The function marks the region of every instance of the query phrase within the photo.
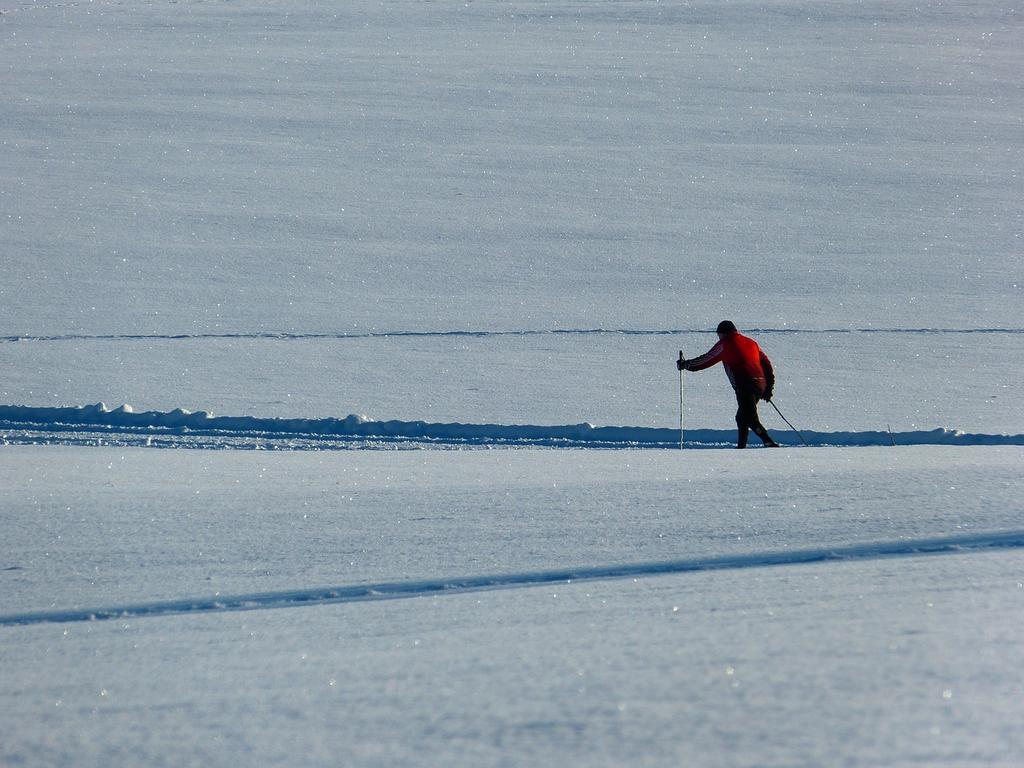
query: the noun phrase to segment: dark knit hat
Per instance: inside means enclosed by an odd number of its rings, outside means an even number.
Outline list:
[[[737,333],[738,329],[732,321],[724,320],[717,326],[717,334],[727,335]]]

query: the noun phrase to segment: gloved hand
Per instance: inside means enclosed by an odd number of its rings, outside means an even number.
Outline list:
[[[773,393],[771,389],[767,389],[761,398],[765,401],[768,402],[772,401]]]
[[[688,361],[683,358],[679,358],[677,361],[677,369],[681,371],[686,370],[686,366]]]

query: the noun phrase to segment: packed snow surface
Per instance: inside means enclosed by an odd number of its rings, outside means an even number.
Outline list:
[[[1024,269],[1020,255],[1024,188],[1021,11],[1014,3],[827,2],[580,2],[519,0],[474,2],[112,1],[61,3],[8,1],[0,25],[5,118],[0,126],[4,260],[0,296],[4,336],[705,327],[731,315],[740,327],[1019,328]]]
[[[177,409],[257,418],[328,419],[362,413],[378,421],[553,425],[582,424],[678,428],[680,380],[675,364],[680,349],[690,358],[709,349],[717,340],[712,330],[681,332],[612,332],[513,334],[431,334],[352,338],[223,338],[27,340],[0,344],[0,403],[6,405],[79,407],[94,403],[129,404],[139,411],[171,412]],[[826,432],[914,432],[941,429],[995,435],[1024,433],[1024,409],[1016,407],[1019,364],[1024,358],[1024,332],[891,329],[887,332],[818,332],[750,329],[777,369],[776,403],[799,430]],[[721,367],[683,375],[685,427],[695,429],[731,428],[736,404]],[[772,430],[789,430],[769,406],[761,406],[765,424]]]
[[[0,764],[30,766],[711,766],[1019,766],[1021,753],[1022,474],[1024,108],[1022,11],[1012,4],[780,0],[776,2],[249,0],[0,1],[0,670]],[[809,450],[766,404],[760,414],[783,450],[732,452],[733,396],[720,369],[678,378],[674,359],[706,352],[726,317],[756,338],[776,364],[776,402],[812,446]],[[683,415],[688,451],[673,447]]]
[[[644,446],[666,448],[721,447],[735,440],[735,430],[696,430],[619,426],[595,426],[590,423],[546,426],[523,424],[513,425],[376,421],[357,414],[341,419],[281,419],[244,416],[216,416],[204,411],[138,412],[126,404],[114,409],[102,403],[76,408],[56,408],[0,406],[0,429],[9,429],[11,434],[0,434],[0,440],[22,442],[59,441],[75,430],[90,430],[90,436],[77,439],[152,445],[153,438],[206,436],[213,439],[200,444],[207,447],[222,441],[224,447],[238,447],[236,439],[264,438],[264,448],[367,446],[367,439],[402,444],[492,446],[515,445],[619,447]],[[939,428],[932,431],[902,432],[800,432],[779,435],[779,443],[811,446],[946,445],[1024,445],[1024,435],[971,434]],[[189,446],[188,440],[176,440],[174,445]],[[299,444],[288,438],[302,438],[305,442]]]
[[[0,448],[0,505],[6,518],[0,644],[5,677],[0,763],[102,765],[127,754],[137,764],[382,765],[608,765],[696,762],[711,765],[1013,765],[1024,746],[1019,727],[1024,545],[1019,499],[1022,447],[863,448],[802,451],[590,451],[218,452],[24,446]]]

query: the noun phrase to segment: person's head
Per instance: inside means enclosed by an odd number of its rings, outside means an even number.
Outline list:
[[[717,325],[717,333],[720,338],[724,338],[739,331],[733,322],[728,320],[724,320]]]

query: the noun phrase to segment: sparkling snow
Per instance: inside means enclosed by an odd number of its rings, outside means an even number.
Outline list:
[[[0,6],[0,633],[0,765],[431,766],[1017,766],[1024,751],[1022,482],[1024,103],[1021,11],[1011,4],[878,2],[504,2],[13,0]],[[725,317],[750,330],[777,363],[777,404],[820,447],[742,452],[713,448],[729,439],[735,405],[721,370],[685,375],[686,427],[698,451],[657,450],[647,438],[679,426],[677,355],[705,352]],[[418,437],[291,432],[266,425],[332,423],[354,432],[393,420]],[[621,442],[587,443],[589,426],[625,428]],[[532,429],[576,431],[574,441],[520,439]],[[772,433],[796,441],[768,407],[761,412]],[[453,425],[491,425],[469,445]]]

